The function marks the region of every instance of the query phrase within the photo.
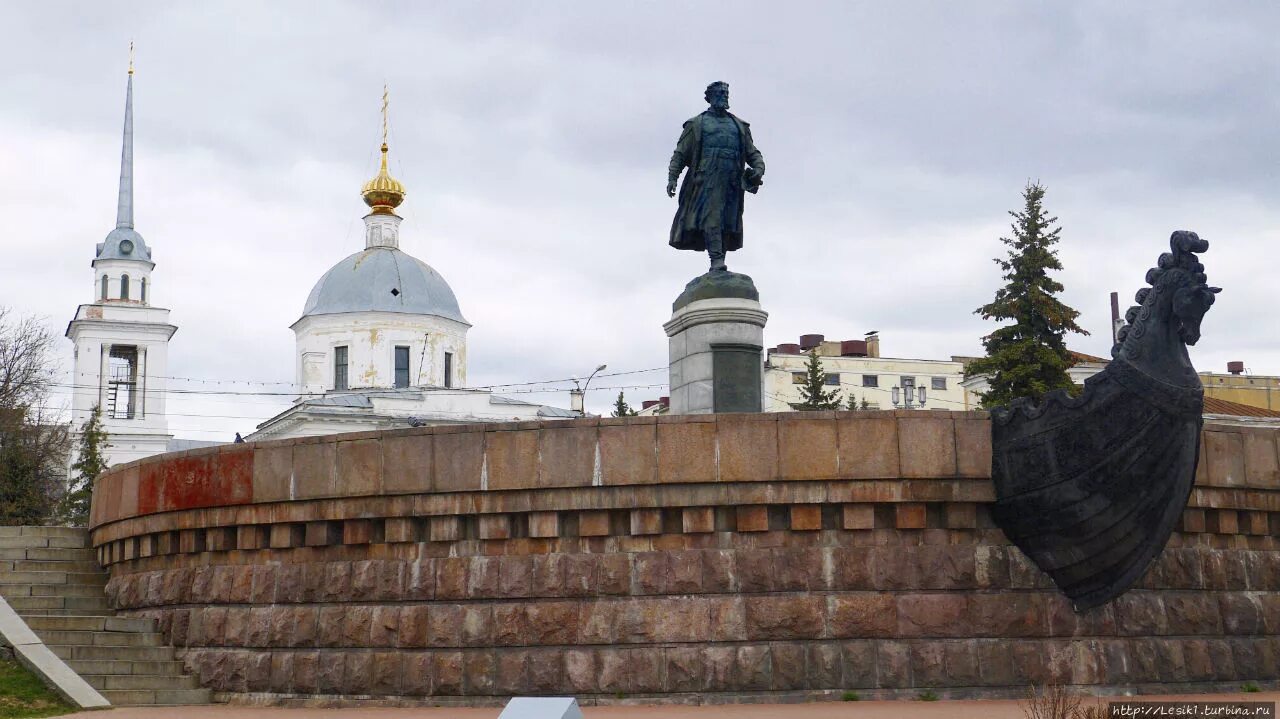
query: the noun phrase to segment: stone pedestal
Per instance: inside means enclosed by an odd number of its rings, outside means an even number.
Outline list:
[[[673,316],[664,326],[669,339],[670,383],[670,414],[699,414],[729,412],[762,412],[763,331],[768,315],[762,310],[754,284],[749,276],[728,272],[713,272],[694,279],[673,304]]]

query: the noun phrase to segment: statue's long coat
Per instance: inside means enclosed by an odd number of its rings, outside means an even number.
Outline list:
[[[706,251],[706,242],[691,209],[702,185],[703,179],[697,169],[700,163],[702,151],[702,114],[686,121],[669,165],[669,177],[676,177],[685,166],[689,168],[680,187],[678,208],[671,228],[669,244],[676,249]],[[765,167],[763,157],[754,145],[748,123],[727,112],[739,129],[741,166],[751,166],[757,179],[763,176]],[[745,181],[739,184],[738,215],[733,227],[724,227],[724,249],[728,251],[739,250],[743,245],[742,222],[742,185],[746,185],[746,190],[755,193],[759,185],[758,179],[754,185]]]

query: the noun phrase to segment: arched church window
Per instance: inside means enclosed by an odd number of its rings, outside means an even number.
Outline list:
[[[101,280],[100,300],[105,301],[108,297],[108,276],[103,275]]]
[[[145,304],[147,300],[147,279],[143,277],[140,281],[140,301]]]
[[[129,300],[130,290],[130,277],[126,274],[121,276],[121,284],[120,299],[125,300]]]

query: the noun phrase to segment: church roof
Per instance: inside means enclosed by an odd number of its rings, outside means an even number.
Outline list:
[[[117,259],[151,262],[151,252],[134,226],[133,183],[133,123],[132,102],[133,70],[131,61],[127,86],[117,210],[117,225],[96,248],[96,260]]]
[[[442,276],[430,266],[396,248],[383,246],[367,248],[344,258],[323,275],[311,291],[303,310],[302,316],[376,311],[433,315],[468,324],[462,315],[455,294]]]

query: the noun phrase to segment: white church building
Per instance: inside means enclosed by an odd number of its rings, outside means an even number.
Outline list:
[[[80,305],[65,334],[74,344],[71,413],[74,432],[80,429],[96,407],[101,414],[103,430],[108,434],[103,456],[109,464],[117,464],[168,451],[174,438],[168,431],[165,406],[168,342],[178,328],[169,322],[169,310],[151,305],[154,294],[152,250],[134,227],[133,180],[133,69],[130,65],[127,88],[116,226],[96,248],[92,281],[93,303]]]
[[[385,119],[381,166],[376,176],[362,187],[362,197],[371,210],[365,217],[364,248],[338,262],[319,279],[306,300],[301,317],[291,326],[296,338],[295,372],[300,395],[293,406],[260,425],[246,440],[278,439],[407,426],[462,423],[571,418],[579,415],[567,410],[507,398],[482,389],[466,389],[468,324],[451,287],[435,269],[400,249],[401,217],[394,213],[405,197],[405,187],[388,173]]]
[[[301,317],[291,326],[296,338],[295,374],[298,396],[292,407],[260,424],[248,440],[287,438],[420,425],[574,418],[578,413],[466,388],[468,323],[449,284],[432,267],[399,249],[401,217],[394,212],[404,199],[405,187],[387,172],[385,101],[381,169],[361,190],[366,205],[364,249],[341,260],[319,279],[305,302]],[[97,408],[107,439],[104,455],[109,465],[216,442],[175,439],[169,431],[165,412],[168,342],[178,329],[169,320],[169,310],[151,305],[154,295],[152,250],[134,227],[133,174],[133,66],[129,66],[116,226],[98,246],[93,261],[93,302],[79,306],[65,333],[74,345],[71,419],[76,433]]]

